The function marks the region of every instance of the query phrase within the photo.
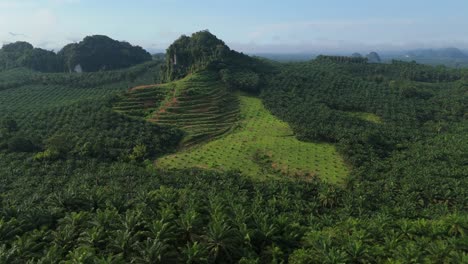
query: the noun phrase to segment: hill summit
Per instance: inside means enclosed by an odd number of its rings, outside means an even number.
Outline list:
[[[152,60],[151,54],[146,51],[142,48],[138,46],[133,46],[127,42],[114,40],[106,36],[100,35],[95,35],[84,38],[83,41],[66,45],[58,54],[64,66],[65,70],[69,71],[73,71],[80,68],[84,71],[90,72],[102,70],[111,70],[124,68]]]
[[[166,52],[166,76],[168,80],[173,80],[185,77],[187,74],[206,68],[215,62],[223,61],[233,53],[226,44],[208,31],[207,30],[194,33],[190,36],[191,37],[183,35],[170,45]]]
[[[218,72],[221,78],[229,87],[250,92],[258,92],[262,82],[261,76],[271,71],[271,67],[263,61],[232,50],[221,40],[207,30],[194,33],[189,37],[184,35],[175,41],[166,51],[166,63],[164,67],[165,81],[171,81],[183,78],[190,74],[204,70],[209,70]]]

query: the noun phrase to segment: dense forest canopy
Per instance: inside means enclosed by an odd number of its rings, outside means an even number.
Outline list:
[[[92,72],[102,70],[111,70],[124,68],[152,60],[151,54],[150,54],[142,48],[138,46],[133,46],[127,42],[122,42],[114,40],[106,36],[96,35],[84,38],[81,42],[70,44],[64,47],[58,54],[66,70],[73,71],[77,65],[81,65],[83,71]]]
[[[38,71],[47,72],[55,72],[63,70],[59,59],[54,52],[38,48],[35,48],[30,44],[26,42],[16,42],[14,43],[4,45],[0,51],[0,70],[9,69],[19,67],[23,67]]]
[[[72,72],[77,70],[77,65],[82,71],[89,72],[94,72],[104,70],[112,70],[125,68],[146,62],[152,60],[151,55],[139,46],[133,46],[127,42],[122,42],[114,40],[106,36],[97,35],[84,38],[81,42],[77,43],[68,44],[57,53],[34,47],[30,44],[26,42],[17,42],[4,45],[0,51],[0,70],[22,67],[41,72]]]
[[[468,201],[468,74],[466,70],[427,66],[409,62],[373,63],[362,57],[322,57],[302,63],[277,63],[247,56],[230,49],[207,30],[179,38],[167,51],[166,61],[152,61],[123,70],[79,74],[61,73],[41,73],[20,68],[0,72],[0,237],[0,263],[218,263],[467,263]],[[112,107],[131,87],[171,81],[199,72],[207,72],[231,91],[230,98],[240,91],[257,94],[271,113],[289,124],[297,138],[303,141],[332,144],[347,163],[351,171],[344,184],[332,184],[321,180],[320,174],[304,179],[286,177],[259,181],[235,171],[209,170],[205,168],[157,169],[153,160],[176,151],[185,134],[174,126],[156,124],[117,112]],[[1,54],[13,57],[35,49],[26,43],[5,46]],[[74,66],[77,46],[71,45],[61,50],[61,56],[71,58],[69,65]],[[101,70],[104,64],[90,62],[91,66]],[[88,39],[81,49],[94,41]],[[82,62],[92,59],[84,56]],[[132,104],[130,99],[121,103]]]

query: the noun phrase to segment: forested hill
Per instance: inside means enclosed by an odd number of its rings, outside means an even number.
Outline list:
[[[124,68],[152,60],[152,55],[139,46],[133,46],[127,42],[120,42],[112,39],[106,36],[96,35],[86,37],[83,41],[65,46],[58,54],[59,58],[62,60],[65,70],[69,71],[73,71],[77,65],[80,65],[83,71],[90,72],[102,70],[111,70]]]
[[[189,37],[184,35],[178,39],[167,49],[166,56],[166,64],[164,68],[165,76],[165,81],[170,81],[180,79],[192,73],[208,69],[219,72],[222,79],[229,87],[251,92],[258,92],[266,74],[272,71],[271,65],[260,60],[232,50],[222,41],[208,31],[204,30],[193,34]]]
[[[125,68],[146,62],[152,60],[151,55],[139,46],[133,46],[127,42],[122,42],[114,40],[106,36],[95,35],[86,37],[83,41],[66,45],[62,50],[57,53],[34,47],[30,44],[26,42],[18,42],[4,45],[0,52],[0,71],[20,67],[24,67],[33,70],[43,72],[72,72],[77,71],[82,72],[92,72],[104,70],[112,70]]]
[[[23,67],[38,71],[45,72],[55,72],[62,71],[63,67],[57,55],[53,52],[38,48],[35,48],[30,44],[26,42],[17,42],[13,43],[4,45],[0,51],[0,71],[14,68],[19,67]]]

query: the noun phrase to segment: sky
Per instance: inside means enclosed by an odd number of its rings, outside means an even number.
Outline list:
[[[457,47],[468,50],[468,0],[294,0],[37,0],[0,0],[0,44],[22,40],[27,41],[38,47],[57,51],[67,43],[79,41],[87,35],[107,35],[118,40],[124,40],[153,52],[165,50],[170,44],[182,34],[189,35],[194,32],[207,29],[225,42],[233,49],[248,53],[334,53],[407,50],[421,48]]]

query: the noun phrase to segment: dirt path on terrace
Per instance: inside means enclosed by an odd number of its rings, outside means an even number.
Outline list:
[[[161,114],[166,112],[167,108],[172,107],[170,106],[174,106],[177,104],[176,89],[174,89],[172,96],[172,98],[161,107],[156,113],[151,120],[156,122],[158,121]]]
[[[154,84],[150,85],[143,85],[134,87],[129,89],[129,91],[133,91],[143,89],[152,88],[160,86],[162,84]]]

